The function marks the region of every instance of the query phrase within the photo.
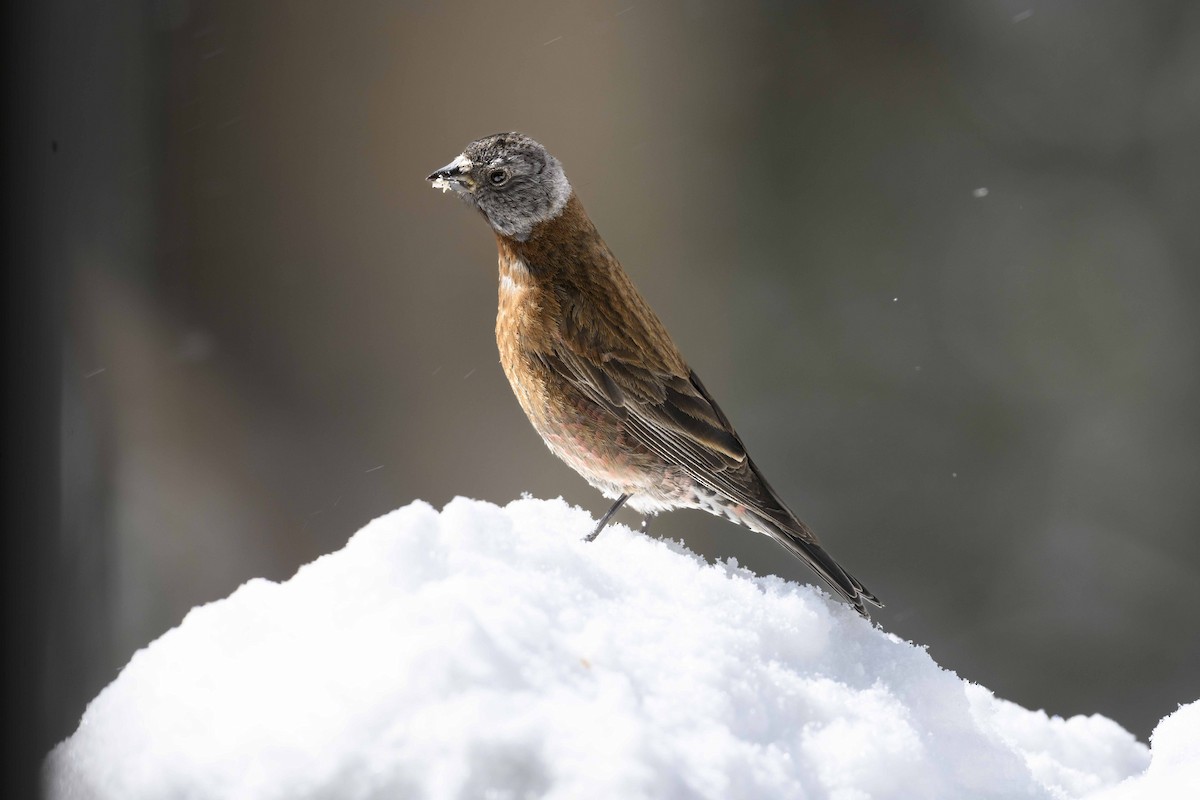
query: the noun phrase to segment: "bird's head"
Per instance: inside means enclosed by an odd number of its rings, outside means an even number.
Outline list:
[[[539,223],[556,217],[567,203],[572,191],[560,164],[541,144],[522,134],[512,132],[492,135],[470,143],[460,155],[444,167],[427,176],[436,189],[451,190],[482,213],[497,233],[522,241],[528,239],[534,227]]]

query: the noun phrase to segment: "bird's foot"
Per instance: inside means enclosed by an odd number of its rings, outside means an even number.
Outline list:
[[[601,518],[591,533],[585,537],[585,541],[589,542],[594,540],[606,526],[614,514],[623,506],[630,496],[629,494],[622,494]]]

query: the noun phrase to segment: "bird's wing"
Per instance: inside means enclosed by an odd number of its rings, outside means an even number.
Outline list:
[[[736,432],[693,371],[685,377],[650,368],[618,352],[607,352],[597,357],[566,345],[542,356],[543,363],[593,401],[621,419],[628,434],[667,463],[678,465],[702,486],[781,525],[796,520],[757,472]]]

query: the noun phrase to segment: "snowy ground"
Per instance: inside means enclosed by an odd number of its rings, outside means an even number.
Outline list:
[[[710,565],[681,547],[613,525],[593,544],[580,541],[593,524],[589,514],[559,501],[520,500],[505,508],[458,498],[441,512],[418,502],[369,523],[341,550],[306,566],[284,584],[252,580],[226,599],[195,609],[175,628],[141,651],[86,710],[78,730],[47,757],[46,778],[50,798],[585,798],[1103,798],[1107,800],[1200,797],[1200,702],[1183,707],[1155,729],[1152,752],[1104,716],[1053,718],[1015,706],[937,666],[923,650],[885,633],[811,587],[756,576],[729,564]]]

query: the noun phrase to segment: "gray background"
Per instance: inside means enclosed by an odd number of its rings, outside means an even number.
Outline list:
[[[439,506],[458,494],[504,503],[525,491],[603,511],[606,501],[545,450],[511,397],[493,343],[496,285],[494,241],[481,219],[422,180],[479,135],[519,128],[555,152],[601,231],[738,428],[766,475],[842,561],[889,605],[875,617],[885,629],[927,646],[936,661],[1018,703],[1058,714],[1105,713],[1145,738],[1158,718],[1200,695],[1197,320],[1200,195],[1200,5],[1188,2],[772,2],[254,3],[229,0],[85,4],[56,0],[41,6],[36,31],[56,58],[32,80],[48,100],[34,127],[49,176],[36,199],[50,220],[40,239],[62,276],[64,327],[61,557],[69,578],[57,593],[48,673],[54,729],[61,737],[133,652],[179,621],[192,605],[220,598],[254,575],[285,580],[303,563],[338,548],[365,521],[420,497]],[[768,541],[697,511],[656,519],[652,534],[682,539],[699,552],[807,583],[813,576]]]

